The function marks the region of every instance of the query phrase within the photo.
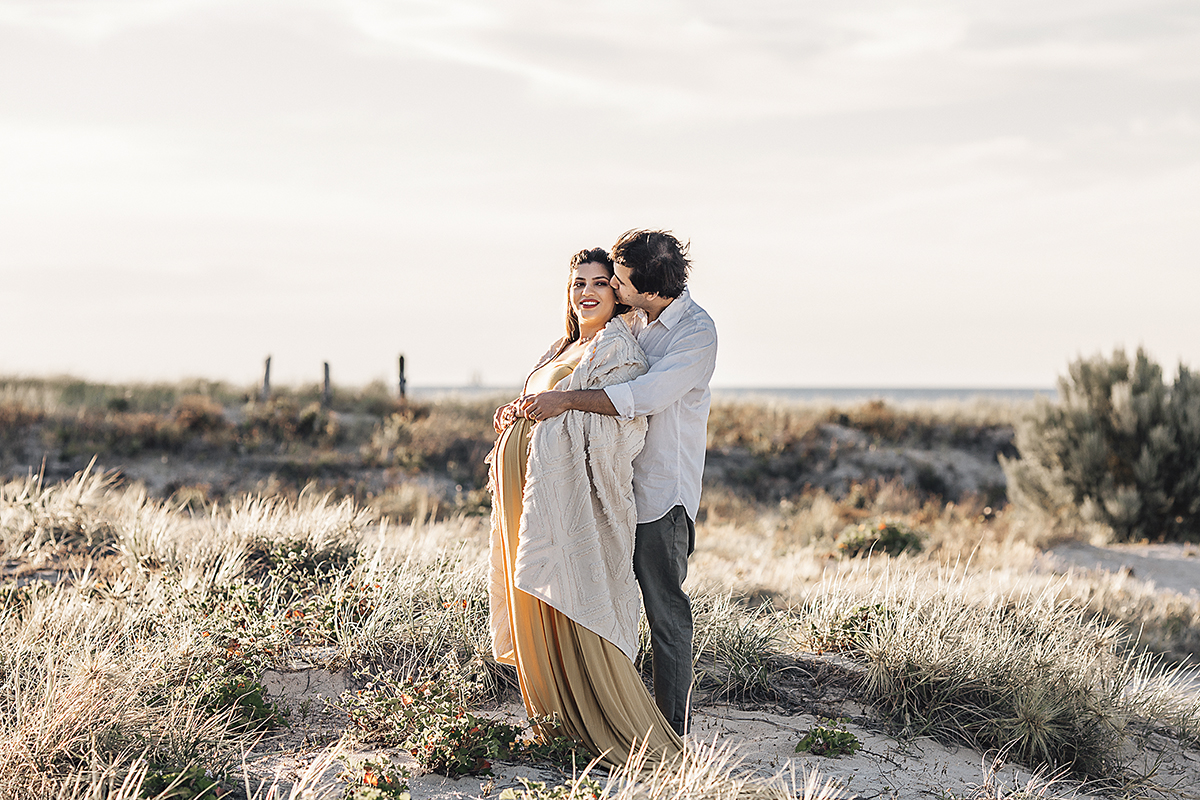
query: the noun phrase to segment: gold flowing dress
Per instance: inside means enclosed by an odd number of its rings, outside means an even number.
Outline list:
[[[514,651],[498,656],[501,662],[516,665],[525,707],[531,720],[554,720],[540,725],[545,733],[572,737],[606,762],[619,766],[645,745],[647,766],[682,752],[683,742],[659,711],[632,662],[616,645],[570,619],[558,610],[513,585],[532,421],[519,418],[501,434],[491,468],[498,513],[494,514],[503,548],[506,593]],[[526,384],[526,394],[552,389],[577,366],[578,358],[570,362],[554,359],[532,372]]]

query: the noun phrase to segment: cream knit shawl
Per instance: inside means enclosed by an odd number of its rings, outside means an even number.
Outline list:
[[[622,421],[614,417],[578,411],[569,411],[533,426],[515,566],[515,585],[612,643],[632,659],[636,656],[640,599],[632,563],[637,516],[632,486],[634,458],[644,446],[646,418]],[[576,369],[555,388],[564,390],[595,389],[630,380],[648,371],[648,361],[625,321],[615,316],[585,350]],[[502,585],[493,574],[492,596],[501,602],[492,602],[492,631],[505,641],[510,631]],[[508,642],[493,641],[494,647]]]

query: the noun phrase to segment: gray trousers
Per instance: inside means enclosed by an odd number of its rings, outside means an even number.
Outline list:
[[[692,657],[693,622],[689,597],[681,588],[687,573],[687,560],[695,547],[695,527],[682,506],[677,504],[664,518],[636,526],[633,566],[641,591],[651,634],[654,693],[656,704],[666,719],[680,736],[686,733],[693,676]]]

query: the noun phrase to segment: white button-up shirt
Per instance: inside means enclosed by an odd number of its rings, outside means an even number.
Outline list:
[[[635,310],[628,317],[633,331],[649,359],[650,371],[631,381],[604,388],[620,419],[648,416],[648,427],[644,449],[634,461],[634,488],[639,524],[660,519],[676,505],[682,505],[693,522],[698,511],[706,447],[706,429],[711,400],[709,383],[714,370],[717,350],[717,332],[711,317],[692,300],[687,289],[664,309],[654,323],[648,323],[645,311]]]

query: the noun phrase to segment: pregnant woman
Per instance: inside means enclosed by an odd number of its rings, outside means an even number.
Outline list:
[[[610,764],[619,765],[644,746],[650,763],[682,752],[682,741],[662,716],[635,669],[640,598],[632,566],[636,514],[632,484],[632,460],[642,448],[646,427],[644,418],[625,420],[572,410],[542,422],[522,416],[521,398],[498,409],[493,422],[500,435],[492,455],[491,630],[494,657],[516,667],[527,712],[545,735],[568,735]],[[572,258],[565,337],[555,343],[526,379],[523,396],[551,389],[593,389],[627,381],[647,371],[648,362],[623,318],[611,284],[613,265],[604,249],[583,250]]]

